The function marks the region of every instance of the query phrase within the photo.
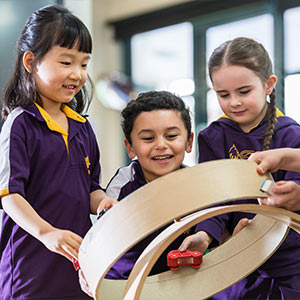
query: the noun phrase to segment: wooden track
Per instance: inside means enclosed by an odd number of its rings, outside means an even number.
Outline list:
[[[121,299],[124,292],[123,299],[204,299],[231,285],[247,275],[258,267],[273,254],[285,237],[290,226],[299,232],[300,216],[286,210],[271,207],[255,205],[241,205],[223,206],[218,208],[204,209],[211,205],[232,200],[262,197],[266,195],[258,190],[264,179],[271,179],[269,175],[259,176],[256,171],[256,164],[252,162],[243,160],[219,160],[200,164],[194,167],[182,169],[162,177],[146,185],[128,196],[110,210],[95,224],[84,238],[79,253],[79,262],[95,298],[103,300]],[[181,268],[178,272],[170,271],[147,278],[149,271],[162,251],[178,236],[189,227],[212,216],[230,211],[246,211],[261,214],[255,218],[250,225],[229,241],[205,256],[204,262],[198,271],[191,268]],[[131,247],[155,230],[172,221],[188,214],[192,214],[168,228],[149,245],[136,264],[128,281],[110,280],[103,280],[106,273],[117,259]],[[193,213],[201,209],[201,212]]]

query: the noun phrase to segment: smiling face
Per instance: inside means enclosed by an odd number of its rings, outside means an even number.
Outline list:
[[[141,165],[145,177],[149,182],[161,176],[169,173],[180,168],[181,165],[184,158],[185,152],[191,152],[193,137],[193,133],[188,140],[188,133],[181,118],[180,112],[173,110],[155,110],[148,112],[143,112],[139,114],[134,122],[134,125],[131,134],[132,143],[130,144],[125,138],[125,145],[130,158],[133,159],[136,155]]]
[[[60,104],[65,103],[69,103],[80,90],[87,80],[87,65],[90,57],[88,53],[80,52],[75,48],[70,49],[58,46],[53,46],[50,51],[48,51],[39,63],[38,63],[33,71],[33,75],[35,80],[37,91],[41,98],[44,105],[56,103]],[[28,57],[24,56],[25,63],[26,65],[26,58],[29,66],[30,64],[30,60],[34,59],[29,55],[33,55],[31,52],[27,53]]]
[[[231,119],[237,123],[244,132],[249,132],[249,130],[259,124],[264,117],[267,111],[266,95],[271,93],[276,83],[276,76],[272,75],[265,84],[252,70],[245,67],[237,65],[222,65],[222,66],[213,70],[211,76],[214,90],[216,91],[219,103],[224,113]]]

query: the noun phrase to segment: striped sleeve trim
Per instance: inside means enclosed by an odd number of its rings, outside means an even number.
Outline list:
[[[129,182],[134,180],[134,176],[135,172],[134,167],[134,163],[131,163],[131,164],[125,167],[120,168],[116,174],[112,179],[109,184],[106,190],[106,194],[110,197],[114,199],[119,199],[119,196],[122,188]]]
[[[14,122],[17,117],[23,112],[23,108],[15,108],[9,115],[2,127],[0,138],[0,158],[1,156],[0,165],[0,196],[4,196],[4,195],[9,193],[9,182],[11,170],[10,167],[10,142],[11,130]]]

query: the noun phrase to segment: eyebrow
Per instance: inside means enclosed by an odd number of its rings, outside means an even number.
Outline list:
[[[60,57],[65,56],[72,58],[76,55],[73,54],[64,52],[65,53],[62,53],[59,55]],[[83,59],[83,60],[88,59],[90,59],[90,55],[86,55]]]
[[[250,85],[244,85],[246,86],[239,87],[238,90],[240,90],[245,88],[249,88],[252,86]],[[226,90],[214,90],[218,93],[225,92],[229,92]]]
[[[150,129],[142,129],[142,130],[138,132],[138,136],[139,135],[143,133],[151,133],[154,131]],[[166,131],[173,130],[177,130],[181,131],[181,130],[180,128],[176,126],[174,126],[166,128]]]

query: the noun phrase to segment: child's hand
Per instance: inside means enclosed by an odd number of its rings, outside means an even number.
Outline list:
[[[283,153],[283,149],[273,149],[271,150],[263,151],[259,151],[252,154],[250,156],[248,159],[257,163],[258,164],[257,169],[258,174],[263,174],[268,171],[273,172],[277,171],[280,167],[282,160]]]
[[[291,210],[300,210],[300,186],[296,183],[293,181],[278,181],[273,188],[272,191],[275,194],[266,198],[260,199],[261,204],[275,206],[285,208]]]
[[[249,224],[250,220],[246,218],[242,218],[235,227],[233,232],[232,235],[233,236],[234,236],[238,233]]]
[[[97,213],[98,215],[100,211],[101,212],[104,209],[109,209],[114,206],[114,205],[118,203],[118,201],[107,196],[99,203],[99,204],[97,208]]]
[[[66,230],[62,230],[55,228],[54,227],[51,231],[41,234],[39,239],[47,248],[53,252],[60,254],[64,256],[72,262],[72,258],[75,257],[74,258],[78,259],[78,253],[80,245],[82,241],[82,238],[78,235],[70,231]]]
[[[80,269],[78,273],[79,278],[79,282],[82,290],[91,297],[93,298],[93,296],[87,282],[83,273],[81,269]]]
[[[183,252],[187,250],[192,250],[190,251],[196,250],[201,252],[204,253],[207,249],[212,240],[212,237],[204,231],[200,231],[196,233],[185,238],[180,247],[179,246],[179,251]]]

